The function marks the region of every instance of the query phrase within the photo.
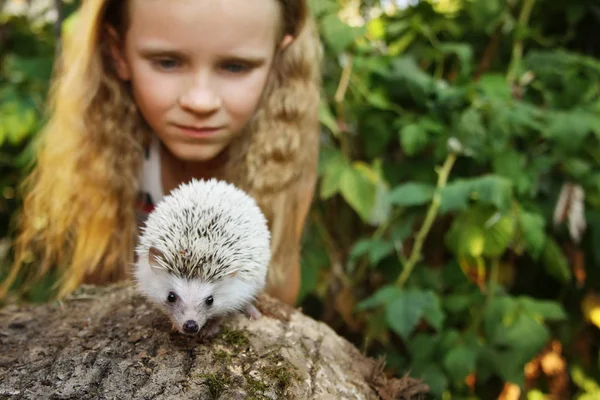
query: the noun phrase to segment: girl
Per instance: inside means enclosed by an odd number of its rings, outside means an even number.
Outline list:
[[[51,116],[41,136],[37,164],[28,180],[20,222],[21,230],[15,244],[15,265],[0,294],[4,295],[22,267],[40,277],[56,267],[60,274],[58,298],[70,293],[82,283],[100,284],[125,279],[133,260],[138,223],[169,190],[192,178],[222,178],[244,189],[256,199],[270,223],[273,257],[267,280],[267,292],[292,305],[296,300],[300,283],[300,245],[302,229],[312,199],[317,172],[319,122],[318,115],[321,49],[314,25],[310,21],[305,0],[85,0],[72,36],[66,39],[51,96]]]

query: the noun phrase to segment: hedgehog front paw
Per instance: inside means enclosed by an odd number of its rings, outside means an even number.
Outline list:
[[[200,334],[203,338],[208,339],[213,337],[219,333],[221,325],[221,320],[217,318],[209,321],[206,324],[202,329],[200,333]]]
[[[252,304],[249,304],[245,306],[244,310],[244,314],[250,319],[256,320],[262,317],[262,315],[258,309]]]

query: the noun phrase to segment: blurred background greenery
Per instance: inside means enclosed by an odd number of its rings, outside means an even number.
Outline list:
[[[381,0],[311,0],[326,52],[321,120],[323,128],[319,186],[305,233],[301,306],[306,313],[325,322],[370,355],[386,358],[389,374],[422,377],[430,386],[432,399],[600,399],[600,145],[600,34],[600,3],[596,0]],[[55,53],[77,2],[56,0],[0,0],[0,260],[4,271],[10,260],[11,220],[20,203],[19,184],[33,159],[31,144],[45,120],[44,105]],[[42,282],[26,294],[25,301],[46,301],[50,282]]]

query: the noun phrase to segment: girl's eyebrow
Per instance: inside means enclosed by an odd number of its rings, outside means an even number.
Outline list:
[[[184,57],[184,53],[178,50],[166,47],[159,46],[153,45],[144,45],[140,46],[136,49],[139,54],[145,57],[166,56],[164,55],[180,57]]]
[[[162,57],[167,56],[181,58],[190,58],[185,52],[165,46],[155,45],[142,45],[137,48],[137,52],[144,57],[149,57],[147,58],[162,56]],[[224,54],[218,58],[229,61],[235,61],[248,63],[254,65],[261,65],[267,62],[267,57],[265,56],[254,54],[244,54],[242,52],[235,54]]]

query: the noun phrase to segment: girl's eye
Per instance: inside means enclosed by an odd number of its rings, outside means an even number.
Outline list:
[[[236,73],[244,72],[245,71],[249,69],[249,66],[246,65],[242,63],[236,62],[230,62],[232,63],[227,63],[223,65],[223,69],[224,69],[229,72]]]
[[[177,299],[177,297],[175,293],[171,291],[168,295],[167,297],[167,301],[171,303],[174,303]]]
[[[206,298],[205,303],[207,306],[211,306],[213,304],[214,300],[212,296],[210,296]]]
[[[177,60],[166,58],[162,59],[154,60],[154,64],[160,68],[160,69],[169,70],[176,68],[179,64]]]

